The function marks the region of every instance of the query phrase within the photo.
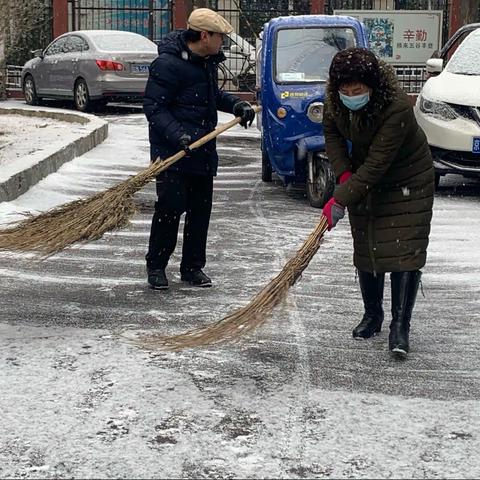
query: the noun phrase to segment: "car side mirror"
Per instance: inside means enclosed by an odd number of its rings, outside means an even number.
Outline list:
[[[35,56],[33,57],[38,57],[43,59],[44,57],[43,51],[42,49],[38,49],[30,52]]]
[[[426,69],[427,73],[432,74],[436,74],[440,73],[443,69],[443,59],[439,58],[431,58],[427,60],[426,65]]]

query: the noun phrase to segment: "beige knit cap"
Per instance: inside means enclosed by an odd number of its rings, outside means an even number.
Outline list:
[[[205,31],[226,34],[231,33],[233,29],[229,22],[216,12],[207,8],[200,8],[193,10],[188,19],[187,24],[188,28],[197,31]]]

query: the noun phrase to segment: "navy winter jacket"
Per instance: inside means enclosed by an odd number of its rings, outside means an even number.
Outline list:
[[[152,62],[144,98],[143,108],[149,123],[149,137],[151,148],[151,161],[155,160],[159,157],[165,159],[181,150],[179,139],[184,133],[192,136],[192,142],[212,131],[217,125],[217,109],[232,114],[234,104],[240,101],[238,97],[220,90],[217,83],[218,73],[217,64],[225,59],[223,53],[205,58],[191,52],[184,39],[185,30],[171,32],[160,42],[158,49],[159,56]],[[188,174],[217,175],[218,157],[216,150],[216,141],[212,140],[171,166],[170,170]]]

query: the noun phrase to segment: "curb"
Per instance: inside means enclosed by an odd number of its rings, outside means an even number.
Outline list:
[[[55,172],[65,163],[76,157],[81,155],[92,149],[106,139],[108,135],[108,123],[98,117],[77,112],[65,112],[57,110],[40,110],[32,108],[20,108],[5,106],[0,106],[0,114],[17,114],[26,116],[47,118],[85,125],[92,125],[92,130],[86,134],[81,136],[57,151],[45,157],[38,162],[25,169],[14,174],[6,180],[0,183],[0,202],[9,201],[14,200],[24,193],[32,186],[37,183],[51,173]]]

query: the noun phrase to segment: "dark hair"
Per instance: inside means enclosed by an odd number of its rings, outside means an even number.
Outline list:
[[[185,40],[188,42],[197,42],[200,40],[201,36],[201,33],[202,32],[191,29],[187,29],[185,33]]]
[[[187,29],[184,35],[185,41],[194,43],[199,41],[201,37],[201,31],[197,31],[192,29]],[[206,32],[210,35],[213,35],[213,32]]]
[[[338,52],[334,57],[330,66],[329,75],[329,81],[334,90],[338,90],[342,85],[356,82],[360,82],[371,88],[376,89],[380,86],[380,69],[378,61],[374,54],[366,49],[353,47]]]

